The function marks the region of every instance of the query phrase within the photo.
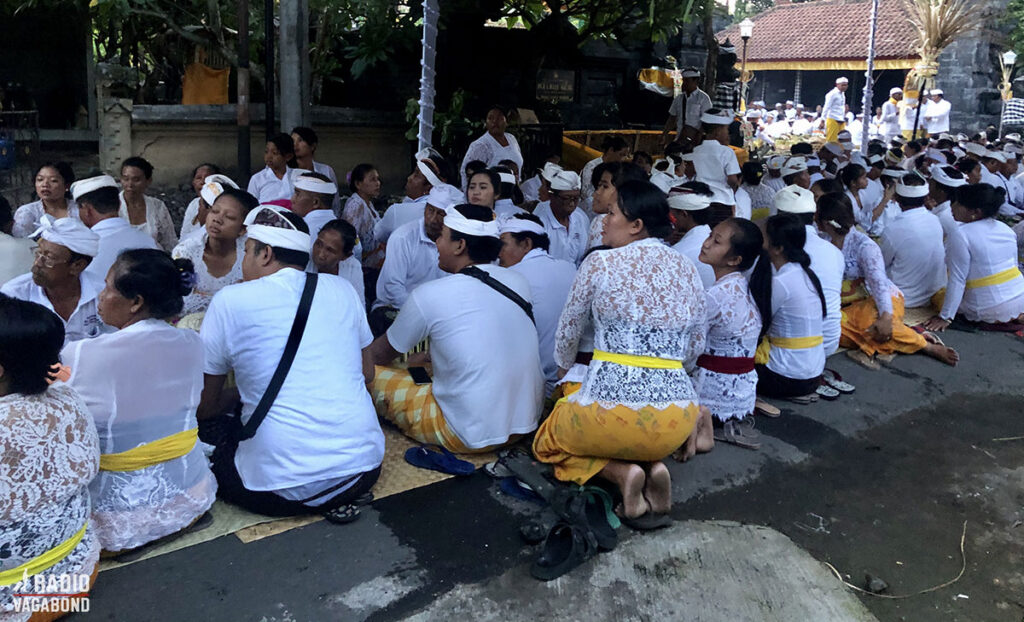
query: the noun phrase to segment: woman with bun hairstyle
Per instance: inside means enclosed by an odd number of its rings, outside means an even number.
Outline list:
[[[122,252],[108,273],[98,303],[100,317],[117,331],[85,344],[73,343],[63,350],[62,361],[72,369],[68,383],[79,392],[96,422],[100,443],[100,473],[90,485],[93,522],[102,548],[109,553],[120,553],[183,530],[204,514],[215,500],[217,484],[197,439],[196,410],[203,384],[203,347],[198,333],[173,327],[166,322],[182,312],[184,296],[190,293],[196,278],[191,260],[173,259],[163,250],[135,249]]]
[[[959,234],[947,240],[946,259],[948,278],[945,298],[940,313],[924,324],[927,330],[944,330],[959,312],[967,321],[980,323],[994,329],[1019,330],[1024,321],[1024,280],[1017,263],[1017,240],[1013,230],[995,218],[1005,199],[1004,190],[985,183],[978,183],[960,187],[952,204],[953,216],[960,224]]]

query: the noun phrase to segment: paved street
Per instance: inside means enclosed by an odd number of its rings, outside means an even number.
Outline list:
[[[1024,340],[1008,335],[947,331],[943,338],[961,352],[962,364],[953,370],[923,356],[901,356],[877,373],[862,369],[841,355],[829,361],[858,391],[834,403],[786,407],[782,419],[757,421],[766,438],[757,453],[724,445],[686,465],[672,464],[677,525],[660,533],[634,534],[623,527],[619,549],[601,555],[557,582],[542,584],[528,577],[528,567],[537,550],[520,542],[518,526],[539,512],[538,506],[505,497],[485,474],[450,480],[378,501],[353,525],[336,526],[321,522],[249,544],[230,536],[101,574],[93,594],[91,620],[265,620],[269,621],[442,619],[485,620],[794,620],[798,619],[1020,621],[1024,614],[1024,440],[992,440],[1024,435],[1020,396],[1024,393]],[[957,583],[927,594],[899,600],[852,596],[817,560],[829,562],[860,586],[868,573],[889,583],[888,594],[909,594],[947,582],[961,570],[960,534],[966,519],[966,572]]]

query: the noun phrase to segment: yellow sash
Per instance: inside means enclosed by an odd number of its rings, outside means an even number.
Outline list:
[[[787,349],[807,349],[815,347],[823,343],[823,336],[813,336],[811,337],[769,337],[769,342],[772,346]]]
[[[865,281],[863,278],[848,280],[843,280],[841,291],[841,304],[846,305],[870,297],[864,285]]]
[[[1013,280],[1022,275],[1018,267],[1013,267],[992,275],[966,281],[966,288],[971,289],[1002,284]]]
[[[593,360],[612,362],[621,365],[626,366],[656,369],[683,369],[682,361],[646,356],[604,352],[599,350],[594,350],[593,355]]]
[[[83,538],[87,527],[86,523],[72,536],[51,549],[32,559],[14,568],[0,572],[0,586],[4,586],[16,584],[26,576],[32,576],[40,573],[57,564],[68,556]]]
[[[107,471],[134,471],[165,462],[185,455],[191,451],[198,439],[198,430],[193,428],[163,438],[126,451],[114,454],[103,454],[100,458],[100,470]]]

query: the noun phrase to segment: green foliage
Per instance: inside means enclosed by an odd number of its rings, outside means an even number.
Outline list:
[[[1005,26],[1009,28],[1008,39],[1009,44],[1008,49],[1012,49],[1019,55],[1024,56],[1024,0],[1010,0],[1007,6],[1003,21]]]
[[[434,119],[434,134],[440,133],[440,145],[445,148],[452,145],[458,137],[469,135],[472,131],[472,122],[463,116],[463,110],[465,98],[465,90],[457,89],[452,95],[446,112],[435,108]],[[412,125],[405,135],[408,140],[416,140],[418,133],[418,125],[419,103],[417,99],[411,98],[407,100],[405,115],[406,121]]]
[[[608,39],[629,39],[659,42],[667,40],[678,33],[686,23],[699,19],[703,7],[715,0],[563,0],[559,2],[547,2],[540,0],[506,0],[501,14],[510,21],[515,20],[530,28],[547,18],[555,17],[553,10],[566,19],[575,27],[583,41],[591,38]]]
[[[775,0],[741,0],[737,2],[733,21],[738,22],[763,12],[775,6]]]

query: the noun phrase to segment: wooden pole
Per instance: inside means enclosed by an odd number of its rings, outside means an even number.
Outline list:
[[[249,0],[239,0],[237,8],[238,36],[238,53],[236,109],[237,137],[237,178],[239,185],[244,187],[247,183],[250,175],[251,153],[250,117],[249,113],[250,95],[249,34]]]

